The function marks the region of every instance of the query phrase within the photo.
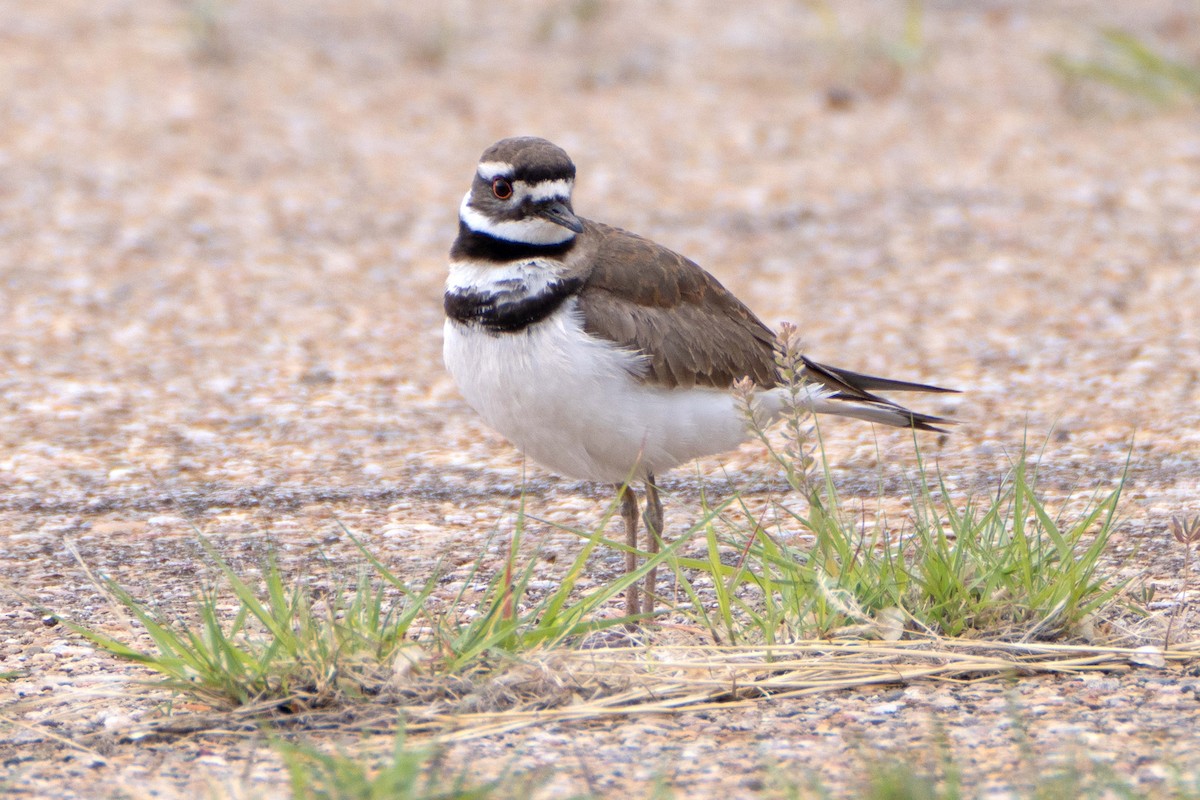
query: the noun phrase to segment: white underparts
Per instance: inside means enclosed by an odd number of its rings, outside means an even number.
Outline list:
[[[730,450],[748,437],[744,421],[730,393],[713,389],[667,389],[646,384],[636,377],[641,368],[640,356],[586,334],[574,298],[547,319],[516,333],[493,334],[449,320],[445,324],[444,360],[465,398],[486,422],[521,448],[530,458],[560,474],[575,478],[616,483],[629,477],[661,472],[699,457]]]

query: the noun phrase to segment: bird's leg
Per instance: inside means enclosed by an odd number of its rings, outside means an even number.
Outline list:
[[[663,524],[663,509],[653,474],[648,474],[645,483],[645,520],[648,536],[648,545],[647,549],[652,555],[658,553],[662,542]],[[649,614],[653,613],[656,594],[656,579],[657,567],[652,567],[646,576],[645,583],[644,613]]]
[[[617,485],[617,490],[621,498],[621,515],[625,525],[627,546],[631,549],[626,553],[626,574],[632,573],[637,567],[637,554],[638,505],[635,491],[631,485]],[[626,589],[626,616],[635,617],[640,613],[639,588],[635,581]]]

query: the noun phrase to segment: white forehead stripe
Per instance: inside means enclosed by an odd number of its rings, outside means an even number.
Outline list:
[[[576,234],[567,228],[540,217],[529,217],[518,220],[495,220],[478,211],[470,205],[471,196],[469,192],[464,198],[460,207],[460,219],[471,230],[508,241],[536,245],[561,244],[573,238]]]
[[[515,170],[513,165],[507,162],[491,161],[480,162],[477,168],[478,175],[485,181],[490,181],[499,176],[511,176]]]

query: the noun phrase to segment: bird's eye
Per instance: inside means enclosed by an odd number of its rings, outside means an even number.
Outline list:
[[[495,178],[492,183],[492,187],[495,197],[501,200],[506,200],[513,196],[513,188],[511,183],[507,180],[503,178]]]

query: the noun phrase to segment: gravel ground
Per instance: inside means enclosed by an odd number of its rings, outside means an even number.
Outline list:
[[[587,527],[605,510],[606,493],[543,473],[475,419],[440,366],[441,284],[459,202],[480,151],[503,135],[540,134],[567,148],[579,166],[576,211],[645,234],[698,260],[770,322],[798,321],[814,358],[858,370],[964,388],[964,396],[921,407],[962,421],[953,436],[927,445],[957,492],[992,484],[1024,439],[1041,450],[1042,486],[1053,495],[1111,489],[1131,462],[1114,555],[1166,597],[1179,596],[1182,553],[1165,532],[1170,515],[1200,511],[1200,123],[1195,106],[1159,106],[1093,86],[1064,83],[1048,58],[1096,54],[1101,28],[1125,27],[1177,57],[1200,62],[1200,14],[1191,2],[924,2],[920,47],[906,39],[903,3],[819,4],[773,0],[753,5],[603,0],[444,3],[168,2],[10,0],[0,31],[0,455],[0,584],[102,629],[115,623],[71,553],[167,607],[187,608],[197,590],[195,525],[219,541],[235,563],[249,563],[274,545],[287,569],[305,570],[318,553],[351,574],[359,560],[338,526],[345,523],[401,575],[426,576],[439,558],[457,570],[510,531],[522,485],[532,512],[562,525]],[[489,768],[557,765],[547,797],[589,787],[615,797],[644,796],[658,775],[701,795],[755,796],[769,764],[851,786],[863,752],[912,747],[924,758],[941,729],[977,783],[1002,796],[1014,778],[1013,701],[1039,749],[1097,759],[1155,792],[1173,767],[1199,769],[1196,681],[1176,671],[1133,670],[1120,674],[957,686],[920,685],[621,722],[548,726],[453,746],[451,758]],[[0,668],[20,675],[0,688],[1,790],[23,798],[278,796],[281,770],[256,737],[201,735],[159,742],[126,742],[120,731],[154,710],[127,691],[144,673],[106,659],[14,599],[0,613]],[[870,495],[880,476],[896,493],[917,466],[906,434],[840,421],[824,425],[830,464],[845,493]],[[671,475],[668,527],[695,520],[700,482],[731,479],[754,497],[777,485],[758,446]],[[539,527],[548,579],[579,545],[576,538]],[[619,558],[605,553],[591,569],[596,582],[616,574]]]

